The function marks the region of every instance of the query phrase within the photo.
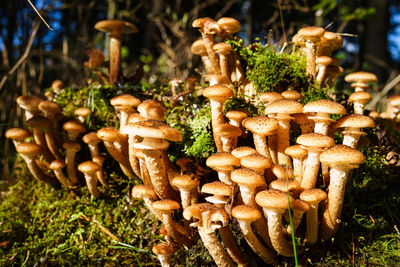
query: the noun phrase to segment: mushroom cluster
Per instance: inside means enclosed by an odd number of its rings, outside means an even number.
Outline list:
[[[372,74],[361,72],[346,76],[347,81],[354,82],[355,92],[348,100],[354,104],[354,114],[347,114],[345,107],[331,100],[321,99],[302,105],[300,92],[289,90],[282,93],[272,92],[256,96],[265,104],[265,114],[252,114],[243,110],[234,110],[224,113],[222,108],[225,102],[237,94],[233,84],[247,79],[239,58],[226,42],[214,43],[214,39],[227,40],[240,30],[240,23],[232,18],[222,18],[216,21],[210,18],[201,18],[193,21],[193,27],[198,28],[203,38],[192,45],[192,52],[201,56],[207,73],[204,78],[209,84],[203,91],[203,97],[210,103],[212,132],[217,152],[206,159],[206,166],[214,171],[204,172],[196,159],[182,158],[174,164],[166,154],[170,143],[182,141],[182,133],[164,122],[165,106],[156,100],[142,100],[127,94],[117,96],[109,100],[119,118],[119,128],[107,127],[94,132],[87,132],[91,109],[79,108],[75,110],[75,118],[62,119],[62,109],[57,103],[32,96],[22,96],[17,99],[19,106],[25,110],[26,128],[12,128],[7,131],[6,137],[12,139],[34,178],[53,185],[61,184],[70,191],[85,181],[89,192],[96,199],[107,191],[97,187],[101,184],[106,190],[110,189],[103,167],[104,158],[111,156],[119,165],[123,174],[129,179],[139,178],[143,183],[132,188],[132,197],[143,200],[150,212],[161,221],[166,242],[153,247],[153,252],[158,255],[163,266],[169,266],[168,258],[178,248],[189,248],[196,242],[199,236],[218,266],[248,265],[250,259],[242,252],[230,223],[236,219],[248,244],[265,263],[272,264],[277,254],[293,258],[294,250],[290,237],[294,234],[302,243],[296,252],[301,254],[304,244],[311,246],[320,241],[327,241],[338,231],[346,186],[350,171],[364,162],[364,155],[357,150],[359,138],[364,134],[362,128],[375,126],[374,120],[362,114],[367,99],[362,94],[370,82],[377,81]],[[342,70],[337,59],[331,57],[333,51],[341,47],[342,41],[340,36],[317,27],[308,27],[300,30],[292,39],[307,56],[307,72],[319,83],[331,84]],[[109,83],[117,83],[121,77],[120,56],[121,33],[137,31],[135,27],[122,21],[96,23],[98,30],[111,32],[111,54]],[[90,154],[90,159],[78,164],[75,159],[83,145]],[[91,67],[95,68],[104,60],[97,51],[92,51]],[[392,98],[390,112],[397,116],[399,112],[398,99]],[[195,79],[187,79],[187,92],[191,94],[196,83]],[[339,130],[343,135],[343,144],[335,144],[334,135]],[[184,82],[176,80],[170,83],[177,96],[177,87]],[[332,115],[341,115],[340,119],[334,120]],[[98,145],[102,142],[107,153]],[[199,168],[207,175],[199,175]],[[253,97],[252,92],[245,97]]]

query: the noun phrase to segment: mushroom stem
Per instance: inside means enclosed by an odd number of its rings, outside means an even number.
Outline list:
[[[276,133],[272,134],[273,135],[268,136],[268,146],[271,157],[271,159],[274,164],[278,164],[277,146],[277,137]]]
[[[103,141],[103,142],[109,154],[118,162],[119,162],[121,168],[125,175],[129,177],[134,177],[133,171],[131,169],[129,161],[126,158],[123,154],[121,150],[121,146],[119,143],[118,147],[115,146],[116,142],[112,142],[114,143],[104,140]]]
[[[307,41],[306,42],[306,50],[307,64],[306,71],[313,77],[317,76],[316,75],[316,69],[315,58],[316,60],[315,51],[315,44],[311,42]]]
[[[96,173],[92,173],[88,174],[86,172],[84,175],[88,189],[91,195],[96,198],[100,197],[101,193],[98,188],[97,185],[98,179],[97,181]]]
[[[187,237],[181,234],[176,228],[176,223],[173,219],[171,215],[171,213],[165,212],[163,212],[162,215],[162,221],[166,228],[169,234],[180,244],[181,244],[187,248],[191,247],[192,243],[190,239]]]
[[[122,72],[121,63],[122,62],[121,55],[121,38],[120,34],[119,36],[115,34],[111,34],[110,37],[110,67],[109,65],[110,71],[109,78],[110,84],[114,84],[119,81]]]
[[[208,56],[211,62],[213,70],[213,73],[220,74],[221,72],[221,70],[219,64],[218,56],[213,47],[214,46],[213,35],[204,33],[202,33],[202,37],[204,41],[205,46],[207,51]]]
[[[357,134],[347,133],[345,131],[343,139],[343,145],[346,145],[350,147],[355,149],[357,146],[359,139],[361,135],[359,134]]]
[[[210,99],[211,112],[212,122],[212,126],[214,139],[217,149],[218,153],[224,151],[222,142],[221,138],[217,135],[216,136],[215,129],[219,126],[217,125],[221,125],[225,123],[225,119],[222,112],[223,103]]]
[[[301,188],[304,189],[310,189],[315,187],[317,177],[320,165],[319,156],[320,152],[318,151],[314,151],[310,150],[308,154],[308,155],[305,168],[301,182]]]
[[[267,143],[266,137],[253,133],[253,136],[255,147],[258,153],[272,160],[269,149]]]
[[[310,209],[306,214],[307,229],[305,241],[308,244],[312,245],[316,243],[318,238],[318,206],[319,202],[309,202],[311,208]]]
[[[289,133],[290,123],[290,119],[279,118],[278,121],[277,137],[277,141],[278,161],[279,165],[288,165],[289,168],[292,168],[291,163],[289,156],[285,154],[285,149],[290,146],[290,138]]]

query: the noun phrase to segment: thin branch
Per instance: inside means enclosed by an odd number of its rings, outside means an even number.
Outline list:
[[[23,63],[27,60],[28,57],[32,47],[34,39],[35,39],[37,33],[40,26],[40,21],[36,19],[34,22],[27,44],[26,48],[23,55],[21,57],[9,72],[5,75],[3,77],[0,82],[0,93],[2,90],[4,85],[10,76],[12,76],[15,72],[21,65]]]
[[[54,31],[54,29],[50,27],[50,26],[41,15],[39,12],[30,0],[27,0],[32,7],[39,17],[47,27],[49,30]]]
[[[367,104],[366,109],[375,109],[378,102],[393,88],[398,84],[400,83],[400,74],[398,75],[388,83],[385,86],[382,91],[377,94],[372,100],[371,102]]]

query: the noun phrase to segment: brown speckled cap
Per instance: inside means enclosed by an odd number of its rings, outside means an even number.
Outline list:
[[[242,125],[250,131],[255,134],[262,135],[260,136],[265,136],[269,135],[278,128],[278,122],[276,119],[265,117],[267,116],[255,116],[257,117],[253,117],[247,118],[242,121]]]
[[[240,128],[227,123],[223,123],[225,124],[221,124],[214,128],[215,133],[218,137],[219,136],[236,137],[241,135],[242,133],[241,129]]]
[[[154,100],[144,100],[137,108],[138,111],[145,119],[150,120],[157,120],[162,121],[164,120],[164,116],[165,110],[164,106],[161,102]]]
[[[137,185],[132,188],[132,197],[140,199],[147,198],[154,200],[157,200],[158,198],[158,197],[155,191],[151,186],[143,185]]]
[[[229,34],[233,34],[239,32],[241,27],[241,25],[239,21],[233,18],[229,17],[223,17],[219,19],[218,18],[217,22],[223,29],[223,30]]]
[[[218,53],[222,55],[227,55],[233,52],[233,50],[232,46],[226,43],[222,42],[223,43],[218,43],[213,46],[214,50]]]
[[[293,202],[293,206],[292,204],[291,207],[293,210],[297,210],[300,211],[305,212],[309,211],[311,207],[307,202],[300,199],[295,199],[294,204]]]
[[[205,56],[207,56],[207,51],[205,46],[204,41],[203,39],[199,39],[194,42],[193,43],[191,46],[191,52],[196,55]]]
[[[240,206],[235,206],[232,210],[232,216],[239,220],[243,220],[254,221],[260,219],[262,216],[261,212],[257,209],[244,205],[238,205]]]
[[[371,94],[369,92],[361,91],[357,91],[359,92],[355,92],[350,95],[348,100],[350,103],[354,103],[356,102],[364,104],[368,103],[372,98]]]
[[[334,141],[331,137],[327,136],[317,133],[308,133],[310,134],[305,134],[301,135],[296,139],[297,143],[308,148],[326,148],[334,146]]]
[[[299,103],[291,100],[285,99],[281,99],[273,102],[266,106],[265,111],[266,114],[286,114],[301,113],[303,112],[303,108],[302,104]]]
[[[218,152],[208,158],[207,157],[206,164],[207,166],[216,170],[228,170],[226,171],[233,170],[235,166],[236,167],[240,167],[240,160],[232,155],[232,154],[225,152]]]
[[[106,127],[97,131],[97,137],[102,140],[104,141],[113,142],[120,140],[120,133],[117,129],[110,127]]]
[[[346,110],[344,106],[338,103],[325,99],[320,99],[322,100],[318,100],[311,102],[307,103],[303,108],[303,112],[306,113],[312,113],[314,112],[319,113],[340,114],[346,114]]]
[[[225,116],[229,119],[232,120],[242,120],[248,117],[249,113],[243,110],[232,110],[227,112],[226,112]]]
[[[348,82],[357,82],[364,83],[377,82],[378,80],[376,75],[375,74],[363,71],[361,71],[357,72],[351,73],[345,76],[345,81]]]
[[[192,26],[194,28],[199,28],[199,31],[205,34],[213,35],[216,34],[220,33],[222,31],[222,27],[214,20],[208,17],[203,17],[205,18],[199,18],[193,21]]]
[[[240,185],[243,185],[256,188],[257,187],[262,186],[266,184],[266,182],[263,176],[259,174],[255,171],[247,168],[242,168],[232,171],[231,176],[231,180],[235,182]]]
[[[343,117],[337,120],[334,126],[336,128],[349,128],[347,127],[354,128],[373,127],[375,127],[375,123],[373,119],[367,116],[355,114],[351,114]]]
[[[285,153],[293,158],[302,158],[306,157],[308,153],[306,149],[302,148],[301,145],[292,145],[294,146],[290,146],[285,149]]]
[[[272,161],[268,158],[260,154],[251,154],[253,155],[248,155],[241,158],[240,161],[241,165],[246,168],[252,169],[256,168],[257,169],[266,169],[271,167],[272,163]]]
[[[231,152],[233,156],[239,159],[240,159],[245,156],[258,153],[254,148],[247,146],[243,146],[235,149]]]
[[[87,174],[90,173],[94,173],[100,170],[101,170],[101,166],[97,164],[92,161],[86,161],[78,165],[78,170],[83,173]]]
[[[16,98],[17,103],[22,109],[33,110],[39,110],[39,104],[44,100],[36,96],[30,95],[23,95],[25,96],[20,96]]]
[[[187,175],[185,174],[183,175],[179,175],[173,178],[172,182],[170,183],[174,186],[180,189],[189,190],[191,190],[195,188],[200,185],[200,183],[199,179],[191,175]]]
[[[125,106],[132,107],[137,107],[141,102],[140,100],[133,96],[128,94],[123,94],[125,95],[116,96],[111,99],[110,104],[115,107],[118,106]]]
[[[332,59],[331,57],[325,56],[319,56],[321,57],[317,57],[315,63],[317,64],[324,65],[326,66],[331,64],[333,60]]]
[[[62,129],[67,132],[75,132],[84,133],[86,130],[86,126],[80,122],[76,120],[70,120],[72,121],[67,121],[67,122],[63,124]]]
[[[138,32],[138,31],[137,27],[133,24],[129,22],[121,20],[103,20],[98,22],[97,22],[94,27],[96,29],[103,32],[110,32],[113,34],[117,34],[134,33]]]
[[[365,158],[363,154],[359,151],[348,146],[344,145],[337,145],[335,146],[330,148],[326,150],[320,154],[319,158],[322,163],[324,163],[332,165],[356,165],[361,164],[364,162]]]
[[[304,27],[299,30],[297,34],[301,40],[308,40],[311,42],[318,42],[323,35],[324,35],[325,31],[323,28],[314,26],[310,26],[308,27]]]
[[[300,99],[301,98],[301,94],[298,91],[294,90],[287,90],[281,93],[281,94],[284,98],[289,100],[296,101]]]
[[[134,130],[136,135],[143,137],[148,137],[152,138],[165,139],[171,141],[181,141],[182,137],[181,133],[177,130],[171,127],[163,122],[155,120],[148,120],[146,121],[137,122],[129,126]]]
[[[223,196],[231,196],[232,192],[232,187],[222,182],[216,181],[213,182],[204,184],[201,189],[201,192],[207,194]]]
[[[277,100],[285,98],[282,95],[276,92],[267,92],[260,95],[260,99],[264,104],[268,104]]]
[[[320,189],[315,188],[311,189],[307,189],[302,192],[299,197],[300,197],[301,200],[311,203],[309,202],[319,202],[325,200],[327,197],[327,193]]]
[[[162,212],[166,212],[180,209],[180,204],[177,202],[173,200],[167,199],[163,199],[165,200],[160,200],[153,202],[152,207],[153,205],[153,208]]]
[[[255,198],[257,204],[262,207],[264,208],[283,209],[288,209],[290,203],[291,207],[293,205],[294,199],[294,198],[286,193],[275,190],[265,190],[258,193]]]
[[[214,85],[207,88],[203,91],[203,96],[210,99],[223,103],[224,102],[233,96],[234,94],[233,90],[226,86],[221,84],[216,84],[218,85]]]
[[[296,181],[292,180],[280,179],[273,181],[269,184],[270,189],[273,189],[278,190],[284,192],[296,190],[300,189],[300,183]]]

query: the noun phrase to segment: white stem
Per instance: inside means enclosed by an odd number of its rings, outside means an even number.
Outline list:
[[[354,102],[354,114],[356,114],[363,115],[364,113],[364,107],[365,105],[361,103],[358,102]]]
[[[314,128],[314,132],[317,133],[324,135],[327,135],[329,126],[330,125],[325,122],[316,122]]]
[[[360,137],[361,136],[357,134],[357,135],[349,133],[345,133],[343,139],[343,145],[346,145],[350,147],[355,149],[357,147],[358,141]]]
[[[301,184],[301,188],[304,189],[311,189],[315,187],[317,177],[320,165],[319,156],[320,152],[318,151],[314,151],[311,150],[308,152],[308,156],[305,169],[303,174],[303,178]]]

